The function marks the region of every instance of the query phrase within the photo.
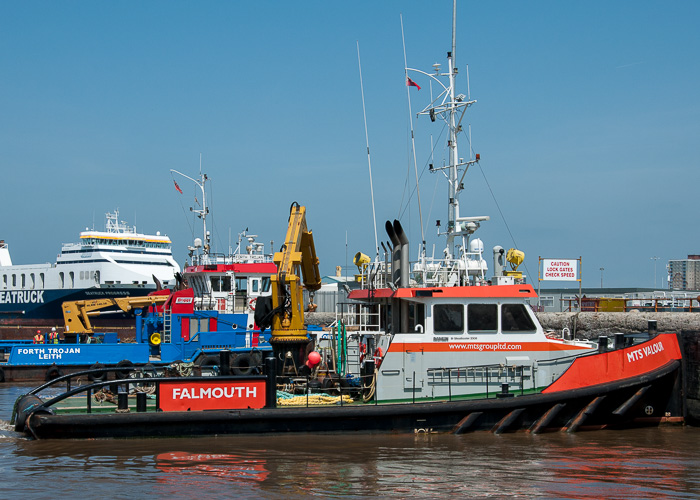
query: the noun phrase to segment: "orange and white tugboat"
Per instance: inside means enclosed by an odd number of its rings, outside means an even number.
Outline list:
[[[74,387],[69,376],[35,389],[17,401],[13,417],[16,428],[36,438],[91,438],[299,432],[466,432],[480,430],[498,433],[520,430],[535,432],[612,428],[682,422],[681,353],[676,334],[659,334],[638,342],[621,334],[593,341],[547,336],[529,304],[537,295],[517,269],[524,255],[515,249],[493,248],[494,269],[489,277],[482,241],[472,236],[486,217],[461,217],[459,198],[466,169],[480,159],[460,160],[457,145],[462,117],[473,101],[455,92],[454,38],[445,73],[416,72],[406,83],[413,86],[426,77],[443,90],[420,114],[448,125],[449,164],[439,170],[448,178],[448,218],[444,259],[427,258],[424,248],[420,248],[418,262],[409,262],[409,241],[399,221],[385,223],[391,244],[384,259],[355,255],[362,288],[350,291],[332,331],[309,331],[304,324],[304,311],[313,309],[313,293],[321,286],[313,235],[307,227],[305,207],[292,204],[283,250],[275,254],[270,297],[258,296],[254,322],[263,330],[271,327],[271,349],[262,375],[231,376],[222,357],[220,376],[192,377],[167,376],[148,379],[149,400],[133,378]],[[67,379],[68,391],[44,398],[44,389]],[[93,397],[111,385],[117,392],[111,403],[97,402]],[[302,288],[311,293],[308,307],[304,303]]]

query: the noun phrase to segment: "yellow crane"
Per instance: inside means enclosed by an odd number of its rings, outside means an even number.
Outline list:
[[[280,311],[273,316],[271,330],[273,342],[302,342],[307,341],[307,331],[304,325],[303,289],[300,283],[303,277],[303,285],[309,292],[309,310],[313,311],[316,307],[313,303],[314,292],[321,288],[321,278],[319,268],[319,261],[316,254],[312,231],[308,230],[306,220],[306,208],[295,202],[291,206],[285,242],[280,252],[274,254],[273,259],[278,269],[277,274],[271,277],[272,305],[274,311]]]
[[[170,295],[150,295],[139,297],[130,297],[108,298],[89,300],[67,301],[62,303],[63,314],[66,333],[81,334],[92,334],[93,330],[90,320],[90,316],[97,316],[101,314],[100,310],[112,307],[116,307],[125,312],[129,312],[134,309],[147,307],[153,305],[157,305],[165,303],[168,299]]]

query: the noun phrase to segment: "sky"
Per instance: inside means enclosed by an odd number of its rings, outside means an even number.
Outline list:
[[[452,1],[364,1],[343,2],[19,1],[0,1],[0,168],[3,180],[0,231],[15,264],[54,262],[62,243],[74,242],[85,227],[104,229],[104,213],[120,209],[120,218],[148,233],[159,231],[171,237],[176,259],[183,265],[191,242],[202,233],[189,208],[195,206],[196,185],[169,169],[197,178],[200,170],[208,175],[213,251],[226,252],[245,228],[274,251],[283,243],[291,202],[305,204],[323,275],[332,275],[338,265],[353,273],[352,257],[358,250],[373,256],[375,240],[366,139],[369,143],[378,239],[386,242],[385,220],[400,219],[411,241],[411,260],[415,259],[421,238],[401,27],[408,67],[429,71],[437,61],[445,69],[452,36]],[[692,1],[480,2],[457,1],[457,90],[476,100],[463,121],[471,127],[472,148],[482,159],[465,174],[460,215],[490,216],[476,234],[483,240],[490,268],[493,245],[523,250],[528,281],[538,286],[539,258],[580,258],[583,287],[665,287],[667,261],[700,253],[697,192],[700,185],[700,29],[700,3]],[[436,219],[447,220],[447,187],[443,176],[425,171],[431,161],[439,165],[446,156],[443,126],[415,116],[431,99],[427,77],[412,72],[421,89],[409,88],[424,232],[429,255],[441,256],[445,238],[436,236]],[[468,134],[460,135],[460,156],[469,157]],[[543,282],[546,286],[578,286],[574,283]]]

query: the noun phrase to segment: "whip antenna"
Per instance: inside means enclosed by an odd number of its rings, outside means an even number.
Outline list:
[[[368,136],[366,113],[361,67],[359,41],[357,43],[358,63],[361,89],[364,123],[366,140],[366,144],[370,183],[371,201],[372,206],[374,230],[375,244],[375,259],[378,259],[379,255],[379,249],[377,233],[377,229],[375,209],[371,163],[370,150]]]

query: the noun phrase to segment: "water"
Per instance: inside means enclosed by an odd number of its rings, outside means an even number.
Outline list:
[[[447,495],[469,498],[700,498],[700,428],[679,427],[622,431],[604,431],[573,434],[555,433],[534,436],[524,433],[497,435],[482,433],[462,435],[300,435],[163,439],[63,441],[31,441],[14,432],[8,422],[15,397],[28,389],[4,384],[0,388],[0,468],[4,497],[19,495],[25,498],[67,497],[154,498],[230,498],[349,497],[432,498]]]

